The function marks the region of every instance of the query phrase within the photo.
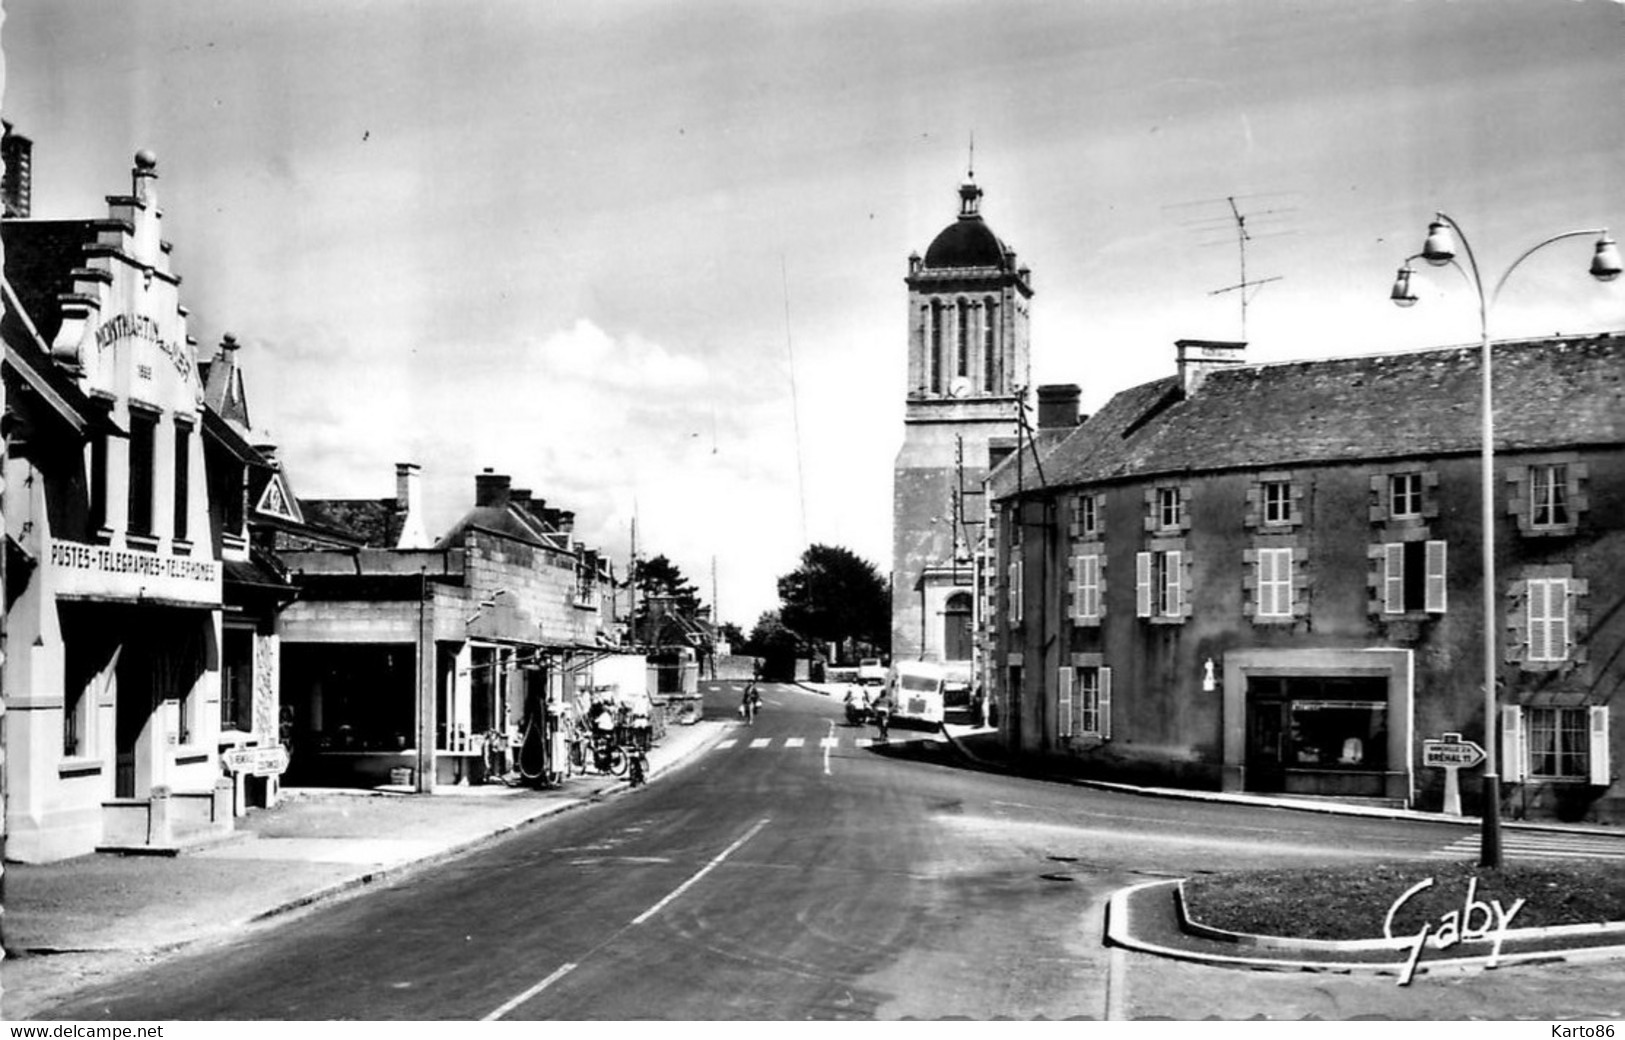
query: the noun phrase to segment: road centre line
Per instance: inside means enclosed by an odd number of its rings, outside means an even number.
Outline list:
[[[482,1021],[495,1021],[501,1019],[505,1014],[536,996],[575,968],[576,963],[565,963],[551,974],[524,992],[508,1001],[489,1014],[483,1017]]]
[[[637,917],[632,920],[631,924],[642,924],[697,882],[753,837],[771,821],[763,818],[745,834],[725,849],[679,886]]]

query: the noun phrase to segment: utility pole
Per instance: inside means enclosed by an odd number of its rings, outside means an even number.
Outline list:
[[[8,456],[3,430],[0,430],[0,959],[4,958],[4,943],[5,935],[3,909],[6,905],[4,868],[9,811],[9,786],[7,780],[9,768],[8,721],[6,717],[7,700],[10,693],[4,680],[7,648],[7,615],[4,594],[6,574],[5,561],[6,514],[8,510],[5,482]],[[0,417],[4,417],[8,405],[3,379],[0,379]],[[4,249],[0,244],[0,270],[4,264]],[[3,101],[4,81],[0,78],[0,101]],[[0,175],[4,174],[4,160],[0,157]],[[4,12],[0,9],[0,26],[4,25]],[[0,298],[0,314],[7,304]],[[0,984],[0,1000],[4,1000],[3,984]]]

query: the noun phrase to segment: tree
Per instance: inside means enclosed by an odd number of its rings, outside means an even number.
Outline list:
[[[727,643],[736,653],[741,652],[746,643],[745,635],[738,625],[731,622],[725,622],[717,625],[717,635],[720,642]]]
[[[803,650],[803,641],[792,631],[784,625],[778,612],[768,611],[762,614],[756,623],[745,646],[745,652],[759,659],[762,669],[762,677],[775,681],[788,681],[794,679],[796,658]]]
[[[801,635],[824,643],[857,640],[887,650],[890,642],[890,599],[886,581],[872,564],[843,547],[814,544],[802,554],[800,567],[778,579],[782,623]]]
[[[697,601],[698,588],[685,578],[678,567],[662,554],[634,564],[634,580],[637,589],[644,595],[651,596],[671,597],[681,600],[687,599]]]

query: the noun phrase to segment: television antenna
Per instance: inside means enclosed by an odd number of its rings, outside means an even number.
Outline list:
[[[1242,342],[1247,340],[1247,311],[1249,303],[1262,285],[1283,280],[1283,275],[1249,279],[1247,271],[1247,257],[1248,243],[1260,238],[1293,233],[1289,231],[1271,228],[1261,231],[1249,226],[1249,219],[1263,219],[1294,212],[1296,208],[1290,206],[1264,209],[1244,214],[1241,201],[1262,196],[1229,196],[1219,199],[1185,205],[1211,205],[1221,202],[1227,206],[1229,212],[1220,216],[1200,218],[1184,224],[1208,233],[1225,230],[1225,241],[1229,241],[1229,229],[1233,226],[1239,261],[1239,279],[1237,283],[1210,291],[1208,296],[1217,296],[1233,292],[1237,294]],[[1219,241],[1205,243],[1205,245],[1218,245]]]

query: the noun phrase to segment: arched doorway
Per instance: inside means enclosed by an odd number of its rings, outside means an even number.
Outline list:
[[[972,604],[970,592],[956,592],[948,598],[944,611],[944,660],[970,660],[972,645]]]

